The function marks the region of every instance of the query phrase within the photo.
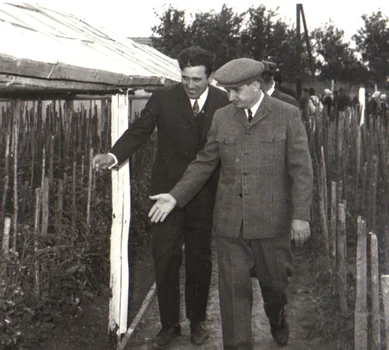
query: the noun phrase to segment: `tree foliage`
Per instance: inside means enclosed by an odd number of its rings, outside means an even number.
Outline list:
[[[317,28],[313,30],[311,35],[312,41],[312,46],[316,55],[316,66],[320,73],[320,77],[326,80],[334,79],[340,81],[346,81],[352,84],[357,84],[366,80],[367,69],[361,63],[358,59],[355,50],[351,49],[349,43],[344,42],[344,31],[335,27],[333,23],[328,23],[322,28]]]
[[[284,80],[292,82],[298,77],[309,76],[309,63],[307,45],[309,42],[312,51],[313,63],[313,69],[319,79],[334,80],[352,84],[384,82],[389,74],[389,29],[387,23],[388,19],[380,11],[370,16],[362,15],[365,24],[353,38],[358,48],[353,49],[344,40],[344,31],[338,28],[331,22],[310,32],[308,43],[305,39],[306,33],[302,30],[300,41],[302,46],[300,51],[297,49],[296,30],[294,26],[286,23],[278,16],[277,10],[269,10],[264,5],[252,6],[246,11],[242,13],[235,13],[232,8],[224,4],[219,12],[198,12],[188,21],[185,12],[174,8],[170,5],[162,14],[157,15],[160,21],[159,25],[152,28],[153,34],[153,43],[155,47],[170,57],[176,58],[181,50],[192,45],[198,45],[214,53],[217,57],[216,68],[232,59],[240,57],[247,57],[259,60],[271,60],[275,62],[281,71]],[[301,51],[301,56],[297,56],[297,52]]]
[[[353,37],[356,43],[358,51],[361,53],[363,60],[370,70],[370,74],[372,81],[376,82],[379,84],[385,82],[389,76],[389,36],[388,17],[384,15],[379,11],[368,16],[365,13],[362,17],[364,23],[364,27],[360,28]]]

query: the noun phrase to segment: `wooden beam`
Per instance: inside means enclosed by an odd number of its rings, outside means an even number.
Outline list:
[[[112,216],[111,239],[110,263],[111,271],[110,281],[111,297],[109,307],[109,321],[108,323],[109,345],[119,345],[121,337],[127,330],[127,316],[128,304],[129,282],[128,249],[128,244],[131,208],[130,203],[130,168],[128,161],[118,169],[112,170]],[[118,94],[112,97],[112,118],[111,137],[112,145],[117,140],[128,127],[128,96],[124,94]]]
[[[17,58],[6,55],[0,55],[0,73],[14,75],[24,76],[50,80],[64,80],[104,84],[108,84],[118,87],[129,87],[150,85],[152,86],[164,85],[166,79],[164,77],[152,76],[128,75],[107,71],[69,65],[61,63],[49,63]]]

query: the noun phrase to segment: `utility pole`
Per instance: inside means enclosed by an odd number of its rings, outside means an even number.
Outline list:
[[[302,88],[303,66],[302,61],[302,53],[301,30],[301,18],[302,18],[304,30],[304,36],[308,54],[309,66],[311,73],[312,82],[314,81],[315,73],[315,69],[314,67],[309,38],[308,30],[304,13],[303,6],[302,4],[296,4],[296,60],[297,64],[296,91],[298,99],[301,96]]]
[[[303,4],[296,4],[296,60],[297,64],[296,71],[297,69],[296,85],[296,90],[297,98],[300,98],[302,90],[302,68],[301,59],[302,59],[301,55],[302,51],[301,46],[301,33],[300,20],[300,16],[302,5]]]

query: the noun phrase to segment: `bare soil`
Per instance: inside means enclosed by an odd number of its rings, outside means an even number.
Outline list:
[[[340,319],[337,313],[337,302],[332,292],[333,291],[331,272],[326,270],[328,265],[321,260],[313,247],[306,247],[302,249],[293,249],[295,261],[295,270],[289,290],[289,302],[287,310],[291,331],[289,349],[303,350],[308,349],[352,349],[350,342],[353,335],[352,322],[348,319]],[[101,288],[101,293],[94,300],[85,300],[81,301],[82,315],[64,315],[58,322],[54,321],[52,330],[48,334],[48,339],[34,349],[51,350],[107,350],[107,327],[109,296],[108,285]],[[130,246],[130,265],[131,282],[129,320],[129,326],[140,307],[154,280],[152,263],[150,242],[146,242],[140,247]],[[140,350],[151,349],[151,341],[160,328],[157,302],[155,297],[127,345],[126,349]],[[214,262],[213,276],[208,309],[207,325],[211,334],[211,340],[205,345],[195,349],[212,350],[222,349],[217,284],[217,266]],[[271,337],[267,321],[262,306],[258,283],[253,279],[254,294],[256,298],[253,313],[253,323],[255,338],[255,349],[278,349]],[[172,344],[171,349],[178,350],[195,348],[190,342],[189,326],[184,316],[183,303],[182,304],[182,336]]]

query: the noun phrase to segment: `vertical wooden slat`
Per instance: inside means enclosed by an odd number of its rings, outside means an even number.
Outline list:
[[[331,181],[331,197],[330,218],[329,243],[329,247],[331,259],[336,257],[336,241],[337,209],[337,199],[336,195],[337,191],[337,183],[333,181],[332,183]]]
[[[86,213],[87,211],[86,220],[88,232],[89,234],[90,226],[91,206],[92,197],[93,179],[93,148],[90,148],[89,157],[89,167],[88,186],[88,191],[87,208]]]
[[[381,281],[381,287],[383,304],[384,308],[385,326],[386,349],[389,349],[389,275],[381,275],[380,279]]]
[[[359,215],[357,222],[357,245],[356,268],[356,291],[354,317],[354,338],[355,350],[364,350],[368,348],[367,338],[367,252],[366,225],[364,220]]]
[[[14,252],[16,252],[17,246],[18,222],[19,203],[18,190],[18,170],[19,166],[18,162],[19,158],[19,136],[20,114],[21,110],[23,107],[23,103],[18,99],[13,101],[13,135],[14,133],[13,142],[13,147],[14,161],[13,166],[14,173],[13,180],[13,202],[14,206],[13,225],[13,242],[12,247]]]
[[[37,252],[39,248],[39,238],[38,240],[39,232],[39,222],[41,203],[41,190],[42,189],[38,188],[35,191],[35,211],[34,234],[35,255],[34,264],[34,287],[35,295],[38,296],[40,295],[40,274],[39,261],[37,256]]]
[[[338,204],[337,232],[337,290],[339,298],[340,303],[340,307],[342,315],[347,316],[347,256],[346,233],[346,218],[345,209],[343,204]]]
[[[2,248],[1,250],[2,260],[0,263],[0,300],[3,300],[5,294],[5,290],[7,283],[7,258],[9,254],[9,244],[10,238],[11,222],[11,218],[9,217],[5,217],[4,220],[4,227],[2,239]]]
[[[128,253],[128,244],[130,217],[130,187],[129,164],[125,164],[118,169],[112,170],[112,202],[113,206],[111,234],[111,250],[110,254],[111,270],[110,284],[111,288],[111,296],[109,308],[109,320],[108,324],[109,332],[109,341],[119,345],[121,336],[127,329],[127,314],[128,302],[129,280]],[[112,121],[111,142],[114,143],[128,127],[128,96],[119,94],[112,97]]]
[[[377,237],[374,233],[370,232],[369,234],[370,238],[370,268],[371,288],[370,292],[371,296],[371,322],[372,326],[371,333],[371,343],[368,348],[372,350],[377,350],[381,349],[380,321],[380,307],[379,284],[379,265],[378,244]]]

